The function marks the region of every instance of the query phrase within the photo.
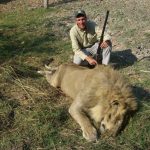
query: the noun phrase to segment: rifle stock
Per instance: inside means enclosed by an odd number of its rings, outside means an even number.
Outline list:
[[[99,64],[100,62],[100,55],[101,49],[100,45],[102,44],[104,38],[104,34],[107,22],[109,14],[109,11],[107,10],[105,19],[102,31],[99,43],[99,46],[98,46],[96,59]]]

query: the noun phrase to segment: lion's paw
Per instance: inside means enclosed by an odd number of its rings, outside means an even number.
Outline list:
[[[96,141],[97,139],[97,132],[95,128],[93,127],[86,129],[83,130],[83,137],[88,141]]]

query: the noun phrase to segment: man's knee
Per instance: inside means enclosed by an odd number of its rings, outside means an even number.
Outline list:
[[[103,49],[103,53],[102,64],[108,65],[110,61],[110,57],[112,49],[112,46],[108,46],[107,48]]]
[[[81,62],[73,61],[74,64],[79,65],[81,64]]]
[[[76,65],[80,65],[82,61],[83,60],[79,57],[75,55],[74,55],[73,59],[73,63],[78,64]]]
[[[110,54],[112,50],[112,46],[108,46],[107,48],[104,48],[102,54],[103,52],[103,56],[105,56],[110,55]]]

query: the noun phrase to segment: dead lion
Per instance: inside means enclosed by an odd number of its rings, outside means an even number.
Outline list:
[[[72,64],[64,64],[59,66],[57,70],[45,71],[39,71],[39,73],[45,74],[46,78],[50,85],[57,88],[61,88],[62,91],[73,99],[73,101],[69,109],[69,112],[76,121],[80,126],[83,132],[83,137],[89,141],[93,141],[97,139],[97,132],[100,131],[100,133],[105,133],[106,131],[112,135],[116,135],[122,126],[125,118],[128,113],[137,109],[137,103],[133,95],[130,87],[120,74],[116,71],[109,67],[103,66],[102,65],[98,66],[93,69],[90,69]]]

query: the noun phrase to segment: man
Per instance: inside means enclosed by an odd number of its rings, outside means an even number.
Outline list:
[[[72,44],[72,48],[74,53],[73,63],[80,65],[88,65],[88,64],[92,65],[96,65],[98,63],[95,58],[97,53],[97,49],[99,45],[99,42],[101,34],[102,31],[101,31],[96,23],[89,20],[87,20],[86,14],[84,10],[80,10],[75,13],[75,22],[76,24],[71,28],[70,32],[70,36]],[[100,46],[102,49],[102,64],[107,65],[108,65],[110,58],[110,54],[112,49],[111,42],[111,38],[109,34],[105,33],[104,36],[104,40]]]

